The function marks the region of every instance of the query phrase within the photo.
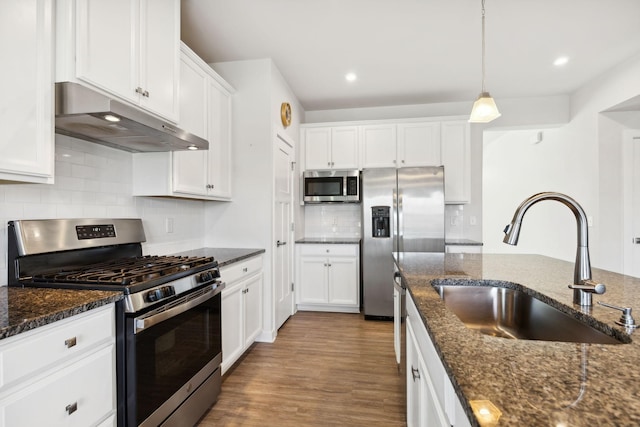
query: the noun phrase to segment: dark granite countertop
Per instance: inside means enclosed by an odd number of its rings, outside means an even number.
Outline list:
[[[481,425],[473,414],[469,401],[490,400],[502,413],[496,426],[640,426],[640,331],[631,335],[632,343],[614,345],[515,340],[488,336],[467,328],[442,302],[431,284],[498,285],[523,290],[568,313],[628,340],[624,329],[614,324],[622,313],[597,305],[597,301],[628,307],[640,313],[640,279],[593,268],[593,279],[607,285],[606,294],[593,296],[594,304],[588,315],[572,304],[572,290],[566,287],[573,282],[573,263],[536,255],[452,254],[402,253],[395,256],[404,281],[413,298],[457,393],[473,425]]]
[[[73,290],[11,287],[3,286],[0,290],[0,340],[45,325],[123,299],[122,292],[83,290]]]
[[[478,241],[467,239],[445,239],[445,245],[460,246],[482,246],[483,244],[484,243]]]
[[[332,238],[326,237],[325,238],[319,237],[308,237],[297,240],[295,243],[298,244],[359,244],[361,240],[360,238],[338,237],[330,237]]]
[[[206,247],[178,253],[173,255],[180,256],[214,257],[217,260],[220,267],[222,267],[265,252],[265,249],[234,248],[212,248]]]

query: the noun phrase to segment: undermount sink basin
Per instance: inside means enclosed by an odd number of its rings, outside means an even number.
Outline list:
[[[536,298],[522,291],[503,287],[480,286],[441,285],[434,287],[439,293],[446,306],[469,328],[479,331],[486,335],[514,339],[607,344],[621,344],[622,342],[572,317]]]

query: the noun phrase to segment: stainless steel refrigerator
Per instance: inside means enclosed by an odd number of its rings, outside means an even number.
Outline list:
[[[362,195],[362,258],[363,306],[366,319],[390,319],[394,316],[393,295],[393,265],[392,252],[445,252],[444,236],[444,168],[440,167],[425,167],[369,169],[363,170],[361,183]]]

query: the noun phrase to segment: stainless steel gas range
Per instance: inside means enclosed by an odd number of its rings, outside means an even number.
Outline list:
[[[116,312],[117,344],[118,426],[193,426],[219,396],[221,380],[221,292],[225,285],[221,281],[217,262],[211,257],[143,256],[141,243],[146,241],[141,219],[57,219],[53,220],[21,220],[8,222],[8,242],[9,286],[112,290],[123,292],[125,299],[118,304]]]

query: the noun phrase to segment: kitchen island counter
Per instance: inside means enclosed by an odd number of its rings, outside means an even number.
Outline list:
[[[121,292],[105,291],[12,287],[2,286],[0,290],[0,339],[7,338],[87,311],[120,300],[124,297]]]
[[[522,426],[620,426],[640,425],[640,335],[631,335],[632,343],[615,345],[571,343],[505,339],[486,335],[468,328],[446,307],[432,285],[437,284],[484,285],[504,286],[523,290],[575,317],[596,325],[609,333],[628,340],[625,330],[614,323],[620,316],[620,312],[597,305],[597,301],[633,308],[640,312],[640,279],[593,268],[593,279],[608,286],[605,295],[593,295],[594,304],[589,315],[580,312],[580,308],[572,304],[572,290],[567,287],[573,280],[573,263],[536,255],[504,255],[401,253],[394,255],[404,282],[415,302],[424,323],[464,409],[473,425]],[[497,424],[480,424],[471,410],[470,401],[490,401],[501,413]]]

